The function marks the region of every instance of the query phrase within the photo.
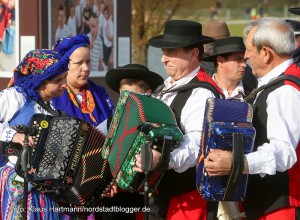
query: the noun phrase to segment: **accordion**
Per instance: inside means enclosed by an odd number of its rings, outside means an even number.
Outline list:
[[[242,174],[243,170],[243,159],[244,155],[253,151],[254,141],[256,132],[252,124],[253,109],[251,105],[245,102],[234,101],[221,99],[209,98],[206,103],[205,116],[201,144],[201,150],[198,161],[196,183],[199,192],[206,200],[217,201],[237,201],[244,200],[246,192],[248,177],[246,174]],[[231,151],[234,159],[233,164],[233,168],[230,175],[224,176],[210,177],[206,172],[204,166],[204,158],[206,158],[210,151],[210,149],[218,149]]]
[[[129,191],[142,191],[142,187],[145,181],[145,174],[136,172],[132,169],[135,163],[135,157],[145,146],[145,142],[150,143],[151,148],[157,150],[161,153],[162,158],[158,167],[149,173],[149,187],[155,188],[161,176],[168,166],[170,153],[182,139],[182,133],[176,124],[175,116],[170,108],[160,100],[152,97],[149,95],[144,95],[127,91],[121,93],[108,133],[104,146],[103,153],[103,157],[108,159],[112,175],[119,187],[124,190]],[[139,129],[144,125],[149,125],[151,129],[148,134]]]
[[[36,114],[31,117],[30,126],[36,127],[38,132],[34,137],[36,148],[33,149],[31,166],[28,172],[28,178],[33,184],[36,189],[42,192],[49,192],[54,190],[58,192],[57,201],[65,204],[82,205],[93,206],[93,202],[97,202],[105,188],[109,185],[112,179],[107,161],[102,158],[101,152],[105,140],[105,136],[93,126],[82,120],[72,117],[55,117],[48,115]],[[20,161],[15,171],[22,176],[23,174],[20,168]]]

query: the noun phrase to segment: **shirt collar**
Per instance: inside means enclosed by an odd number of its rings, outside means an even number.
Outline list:
[[[258,78],[258,88],[266,84],[271,81],[271,80],[276,78],[280,75],[285,72],[285,71],[293,62],[293,60],[292,59],[288,59],[279,65],[274,68],[264,76],[260,78]]]
[[[238,85],[236,87],[232,93],[230,97],[229,94],[227,90],[227,89],[221,87],[217,82],[215,78],[216,73],[215,75],[214,73],[212,76],[213,79],[224,94],[226,98],[226,99],[231,98],[237,97],[241,97],[245,96],[244,88],[243,85],[242,81],[239,81]]]
[[[200,66],[197,67],[197,68],[190,73],[185,76],[182,78],[172,83],[171,80],[173,79],[170,77],[167,78],[164,83],[165,85],[164,91],[165,90],[169,90],[167,89],[175,88],[179,86],[187,83],[193,79],[198,73],[200,69]]]

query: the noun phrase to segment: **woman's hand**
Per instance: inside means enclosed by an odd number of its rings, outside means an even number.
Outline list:
[[[17,133],[13,136],[12,141],[12,142],[22,144],[20,145],[24,146],[25,136],[26,135],[21,133]],[[35,147],[34,140],[32,136],[29,136],[28,139],[28,145],[32,147]]]

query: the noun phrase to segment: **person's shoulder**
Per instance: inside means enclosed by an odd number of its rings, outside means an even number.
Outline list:
[[[91,80],[89,79],[87,84],[88,88],[92,89],[91,90],[95,89],[102,90],[106,92],[105,88],[102,86],[98,84],[97,84]]]
[[[24,100],[27,96],[23,88],[18,86],[12,86],[14,87],[10,87],[6,88],[0,92],[0,98],[1,96],[4,97],[8,97],[9,99]]]

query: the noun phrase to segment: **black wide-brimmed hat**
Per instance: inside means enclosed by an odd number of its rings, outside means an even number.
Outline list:
[[[294,14],[299,15],[300,15],[300,7],[295,7],[293,8],[289,8],[288,11]]]
[[[228,37],[216,40],[214,44],[213,50],[213,54],[210,56],[205,57],[202,59],[203,61],[212,62],[218,56],[224,54],[236,52],[245,52],[246,49],[242,37],[237,37],[231,36],[233,37]]]
[[[287,19],[284,20],[292,27],[292,28],[294,32],[295,36],[296,36],[300,35],[300,22],[295,20]]]
[[[148,68],[142,65],[138,64],[128,64],[124,66],[119,68],[111,69],[107,72],[106,77],[106,82],[109,87],[114,91],[118,93],[119,93],[120,83],[121,80],[127,78],[139,79],[144,81],[149,84],[150,87],[153,92],[159,85],[161,85],[164,81],[164,79],[158,74],[149,70]]]
[[[160,35],[152,38],[147,42],[152,46],[158,48],[180,48],[184,47],[197,45],[210,43],[214,42],[214,38],[202,35],[202,26],[199,22],[184,20],[171,20],[166,22],[163,35]]]

